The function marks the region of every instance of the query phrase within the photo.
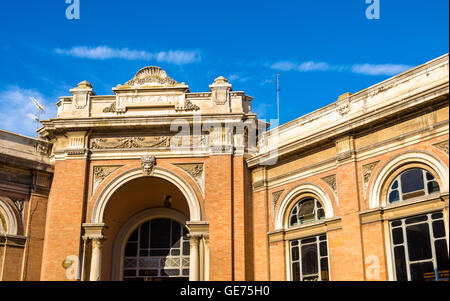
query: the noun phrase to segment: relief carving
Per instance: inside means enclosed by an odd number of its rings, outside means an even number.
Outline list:
[[[124,86],[133,87],[146,86],[144,85],[155,86],[175,86],[179,83],[173,79],[167,76],[166,72],[160,68],[155,66],[148,66],[150,67],[145,67],[139,70],[133,78],[127,82],[126,82]]]
[[[170,137],[161,136],[159,137],[133,137],[111,138],[95,138],[91,140],[91,149],[114,149],[137,148],[145,148],[162,147],[166,147],[170,146]]]
[[[177,164],[173,164],[176,166],[182,169],[192,177],[198,185],[203,194],[204,188],[204,175],[203,171],[204,171],[203,163],[181,163]]]
[[[143,156],[141,159],[141,165],[143,173],[143,174],[148,176],[151,175],[156,164],[156,160],[155,156],[154,156],[146,155],[148,156]]]
[[[362,170],[363,182],[364,195],[365,195],[367,190],[368,184],[372,174],[375,167],[379,162],[380,161],[376,161],[362,166]]]
[[[91,195],[92,194],[93,194],[106,177],[116,170],[122,166],[94,166],[93,169],[93,186]]]
[[[321,178],[330,188],[333,192],[334,195],[337,196],[337,179],[336,174],[332,174],[334,175],[331,175]]]
[[[449,140],[445,140],[447,141],[443,141],[432,145],[435,147],[448,155],[449,155]]]
[[[281,190],[272,193],[272,221],[274,221],[275,215],[275,211],[278,201],[280,197],[284,191],[285,190]]]
[[[103,112],[106,113],[111,113],[116,112],[116,102],[113,102],[111,105],[103,109]]]

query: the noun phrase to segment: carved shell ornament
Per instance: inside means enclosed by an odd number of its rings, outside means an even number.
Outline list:
[[[139,70],[133,78],[127,82],[126,82],[124,86],[134,87],[147,86],[175,86],[179,83],[173,79],[167,76],[166,72],[159,67],[153,66],[148,66],[150,67],[145,67]]]

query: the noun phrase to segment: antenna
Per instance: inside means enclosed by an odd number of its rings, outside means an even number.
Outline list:
[[[277,92],[277,112],[278,124],[280,121],[280,113],[279,109],[280,93],[280,89],[279,78],[280,74],[279,72],[276,76]]]
[[[39,103],[34,97],[29,97],[29,98],[34,104],[37,107],[38,111],[37,116],[32,114],[28,114],[28,115],[31,119],[35,120],[36,124],[36,132],[38,131],[39,127],[40,119],[40,115],[42,111],[46,111],[45,110],[44,106]]]

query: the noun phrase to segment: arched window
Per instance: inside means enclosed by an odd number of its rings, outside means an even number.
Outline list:
[[[161,219],[153,219],[140,225],[131,235],[128,240],[125,250],[123,280],[160,280],[170,278],[173,280],[188,280],[189,275],[190,249],[190,245],[187,228],[183,225],[173,220],[160,218]]]
[[[289,240],[291,279],[295,281],[325,281],[329,279],[328,254],[327,237],[325,234],[298,239]],[[295,204],[291,210],[288,221],[289,227],[305,224],[324,219],[325,215],[324,209],[319,201],[313,197],[308,196],[301,199]]]
[[[290,227],[316,221],[325,218],[325,213],[323,208],[320,202],[314,198],[310,197],[306,197],[297,202],[292,209],[289,218],[289,225]]]
[[[389,188],[388,195],[388,200],[389,204],[417,197],[429,195],[436,193],[440,191],[439,185],[435,178],[433,174],[428,171],[424,169],[418,168],[411,168],[404,171],[395,178]]]

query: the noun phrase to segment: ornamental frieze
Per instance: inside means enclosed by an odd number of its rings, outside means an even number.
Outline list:
[[[95,138],[91,139],[91,143],[90,148],[99,150],[104,149],[125,149],[142,148],[165,147],[170,147],[170,137],[164,136],[159,136],[157,137],[132,137],[110,138]]]

